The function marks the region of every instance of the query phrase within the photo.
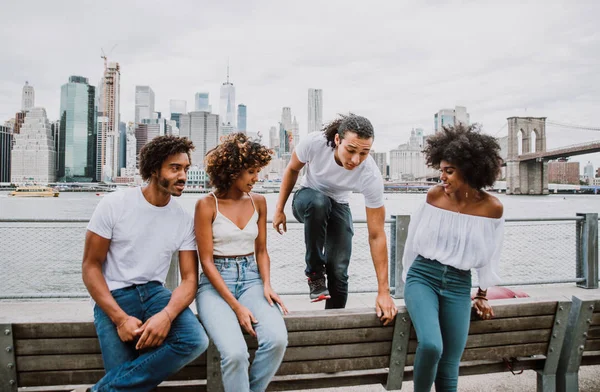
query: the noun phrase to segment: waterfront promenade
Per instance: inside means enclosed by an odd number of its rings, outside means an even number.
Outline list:
[[[0,301],[0,323],[21,322],[89,322],[93,320],[92,306],[88,300],[82,299],[68,299],[57,301]],[[536,391],[536,373],[532,371],[526,371],[522,374],[516,376],[508,372],[473,376],[461,376],[459,383],[459,391],[464,392],[496,391],[511,392]],[[527,292],[531,297],[540,297],[561,295],[569,298],[573,295],[600,294],[600,289],[584,289],[578,288],[572,283],[567,284],[519,287],[516,289]],[[585,366],[580,369],[580,392],[600,392],[600,365],[598,366]],[[311,304],[308,300],[308,294],[303,295],[288,295],[282,296],[290,311],[320,310],[324,307],[322,303]],[[350,293],[347,308],[362,308],[374,306],[375,293]],[[344,392],[381,392],[386,390],[380,385],[364,385],[366,386],[321,389],[317,391]],[[403,384],[402,391],[413,392],[412,382],[408,381]],[[397,299],[396,304],[404,305],[403,299]],[[192,303],[191,307],[195,312],[195,307]]]

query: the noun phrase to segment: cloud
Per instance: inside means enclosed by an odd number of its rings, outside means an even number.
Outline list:
[[[152,86],[156,95],[156,109],[168,115],[170,99],[186,99],[191,110],[195,91],[209,91],[213,111],[218,112],[220,85],[225,81],[228,58],[237,101],[248,106],[248,128],[265,133],[280,120],[282,106],[289,106],[300,123],[301,135],[307,131],[307,88],[324,89],[324,120],[329,121],[338,113],[354,112],[369,117],[377,129],[375,148],[382,152],[407,141],[412,127],[433,128],[433,114],[440,109],[466,105],[473,121],[482,123],[486,131],[493,134],[503,127],[507,117],[522,115],[544,116],[559,122],[600,126],[596,116],[599,99],[600,33],[594,16],[600,14],[600,2],[548,1],[542,6],[536,1],[494,3],[485,1],[417,1],[409,2],[371,1],[312,1],[295,2],[256,0],[229,2],[183,0],[167,4],[159,1],[66,1],[60,8],[50,2],[40,1],[12,2],[3,6],[6,15],[22,15],[18,18],[5,18],[0,31],[4,57],[0,64],[0,121],[9,120],[19,108],[22,84],[27,80],[36,87],[36,105],[45,106],[52,120],[58,118],[61,85],[73,74],[85,76],[96,86],[102,74],[101,48],[110,53],[108,58],[121,64],[121,116],[124,121],[133,120],[135,84]],[[572,143],[600,139],[598,133],[570,131],[567,138]],[[549,146],[564,139],[566,130],[549,131]],[[595,166],[600,166],[600,158],[595,154]]]

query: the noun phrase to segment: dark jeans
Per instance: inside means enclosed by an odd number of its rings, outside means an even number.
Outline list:
[[[348,293],[348,269],[352,248],[352,238],[354,233],[351,212],[348,204],[341,204],[320,192],[310,188],[302,188],[293,195],[292,210],[296,219],[304,224],[304,230],[306,250],[305,260],[306,264],[305,272],[308,276],[312,274],[327,274],[327,280],[328,288],[331,298],[326,301],[325,309],[344,308],[346,304]]]
[[[459,363],[467,341],[470,320],[471,304],[470,294],[471,284],[471,272],[457,269],[423,257],[419,255],[408,271],[404,293],[406,305],[416,332],[418,343],[414,363],[413,379],[415,392],[429,392],[435,381],[436,392],[452,392],[457,391]]]
[[[97,304],[94,308],[94,322],[99,340],[106,374],[97,384],[92,387],[92,391],[150,391],[168,377],[178,371],[208,348],[208,338],[202,325],[188,307],[176,317],[166,338],[160,346],[140,352],[135,349],[136,342],[125,343],[120,340],[115,325]],[[164,309],[171,298],[171,292],[157,281],[114,290],[111,293],[118,304],[128,315],[135,317],[143,322]]]

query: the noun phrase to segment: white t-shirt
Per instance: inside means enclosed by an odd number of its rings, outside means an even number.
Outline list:
[[[164,284],[173,252],[180,250],[196,250],[193,219],[172,196],[167,206],[158,207],[149,203],[142,194],[141,186],[105,195],[96,208],[89,222],[87,229],[111,241],[106,260],[103,264],[102,271],[110,291],[138,284],[144,284],[151,281],[158,281]]]
[[[307,135],[295,148],[296,155],[301,162],[306,164],[306,173],[299,185],[317,190],[332,198],[337,202],[343,204],[348,204],[351,191],[364,194],[366,208],[378,208],[384,205],[383,193],[384,189],[382,176],[374,160],[370,155],[357,167],[353,170],[348,170],[337,164],[334,157],[334,151],[328,144],[324,132],[314,132]]]

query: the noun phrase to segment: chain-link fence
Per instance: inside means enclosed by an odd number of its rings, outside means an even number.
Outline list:
[[[87,293],[81,279],[81,264],[87,220],[25,221],[0,221],[0,299],[15,298],[63,298],[86,297]],[[578,247],[576,229],[577,218],[566,220],[507,220],[500,269],[504,285],[568,282],[577,282],[578,271],[576,267]],[[281,294],[302,294],[308,292],[305,275],[303,225],[296,223],[288,223],[288,232],[281,236],[268,226],[268,247],[271,260],[271,278],[274,289]],[[362,221],[354,224],[355,231],[351,263],[349,269],[350,292],[371,292],[377,290],[377,283],[370,253],[366,223]],[[390,241],[390,232],[394,224],[387,221],[385,227],[389,247],[395,246]],[[475,273],[473,283],[478,283]]]
[[[27,222],[19,221],[14,222],[0,221],[0,299],[13,298],[64,298],[87,297],[87,292],[81,280],[81,265],[87,220],[58,220],[54,221]],[[305,253],[303,227],[300,223],[288,223],[286,234],[280,235],[268,226],[268,247],[271,260],[271,279],[274,289],[282,294],[300,294],[308,291],[304,270],[305,266],[304,257]],[[353,243],[352,258],[349,269],[350,292],[369,292],[377,290],[377,283],[370,253],[366,222],[355,222]],[[389,244],[390,223],[386,222],[385,229]]]

